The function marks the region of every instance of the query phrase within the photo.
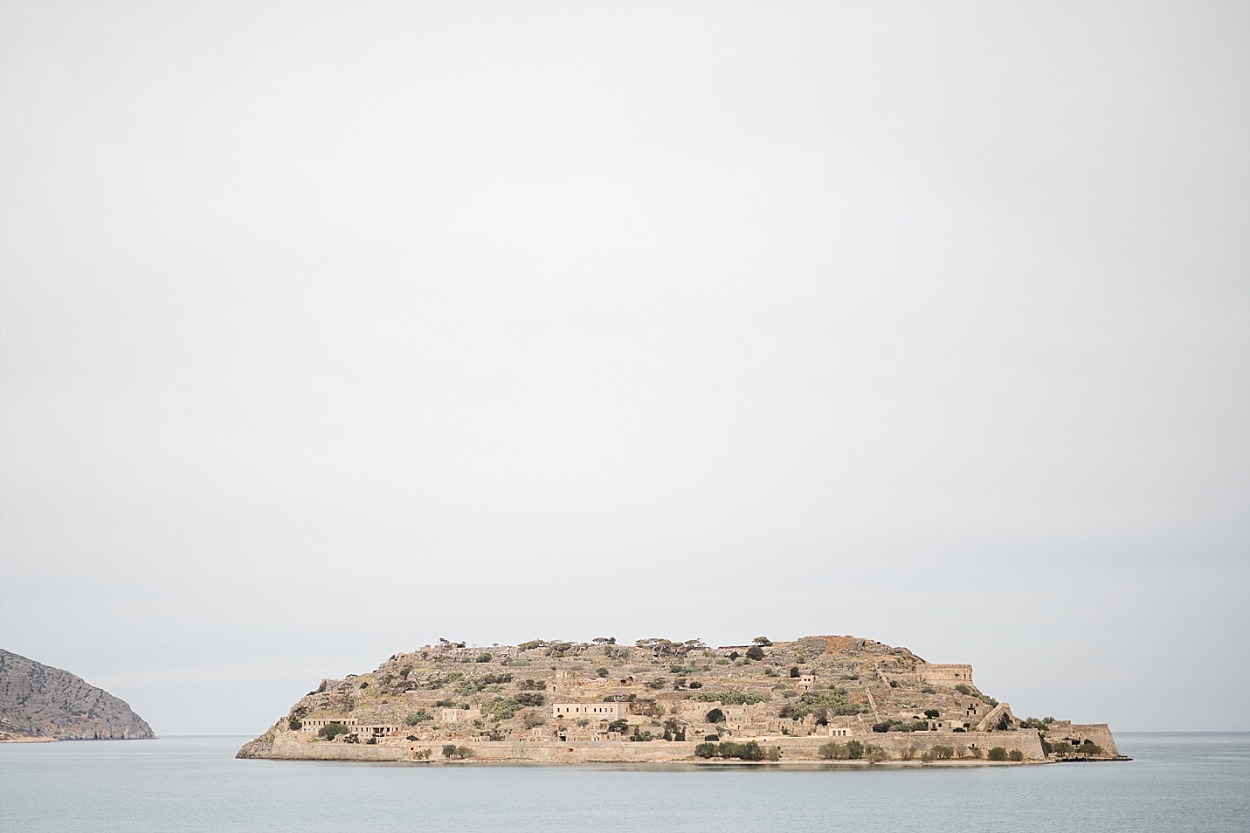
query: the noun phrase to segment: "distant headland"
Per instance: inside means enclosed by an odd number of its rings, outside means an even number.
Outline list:
[[[1067,760],[1113,760],[1120,757],[1108,725],[1020,716],[976,686],[970,664],[931,664],[908,650],[853,636],[814,636],[778,643],[760,635],[747,644],[711,647],[698,640],[643,639],[627,646],[605,636],[586,642],[535,640],[515,646],[472,647],[446,640],[391,657],[371,673],[323,680],[270,729],[238,751],[239,758],[437,762],[634,763],[784,762],[789,763],[1038,763]]]
[[[0,648],[0,742],[22,742],[66,740],[153,738],[154,734],[150,726],[123,701],[67,671],[47,666]]]

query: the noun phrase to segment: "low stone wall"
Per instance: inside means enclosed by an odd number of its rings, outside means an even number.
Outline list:
[[[694,760],[696,741],[657,741],[646,742],[464,742],[458,743],[472,750],[474,760],[497,762],[571,763],[667,763]],[[878,733],[833,741],[843,743],[850,738],[881,747],[891,760],[910,758],[919,759],[934,746],[948,746],[970,759],[970,747],[980,748],[983,756],[992,747],[1001,747],[1008,751],[1019,750],[1028,761],[1044,761],[1040,738],[1035,731],[971,733],[924,732],[908,733]],[[428,749],[432,761],[442,760],[442,743],[385,739],[376,744],[351,744],[311,740],[295,733],[281,733],[276,736],[267,758],[286,760],[413,761]],[[818,748],[831,740],[828,736],[755,738],[762,748],[780,747],[783,761],[819,761]],[[740,742],[750,738],[734,738]]]

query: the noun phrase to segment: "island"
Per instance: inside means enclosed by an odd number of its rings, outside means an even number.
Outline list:
[[[0,742],[31,742],[60,740],[135,739],[155,737],[151,727],[122,700],[67,671],[48,666],[0,648]]]
[[[811,636],[784,643],[760,635],[747,644],[710,647],[699,640],[641,639],[629,646],[606,636],[583,642],[536,639],[516,646],[471,647],[447,639],[390,657],[371,673],[323,680],[265,733],[241,747],[238,758],[464,763],[832,763],[862,765],[882,763],[1002,764],[1122,759],[1107,724],[1080,724],[1048,717],[1023,717],[976,686],[970,664],[931,664],[907,649],[853,636]]]

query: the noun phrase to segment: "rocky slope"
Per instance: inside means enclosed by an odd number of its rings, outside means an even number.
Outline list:
[[[126,739],[155,737],[151,727],[122,700],[66,671],[50,667],[0,648],[0,740],[17,740],[29,738],[72,739]]]
[[[816,636],[780,643],[759,636],[748,645],[710,647],[697,640],[644,639],[625,646],[606,636],[585,643],[537,639],[517,646],[471,647],[448,641],[392,656],[372,673],[322,681],[263,735],[242,748],[239,757],[303,759],[414,760],[461,759],[568,762],[614,761],[648,762],[737,757],[749,743],[747,754],[769,754],[769,760],[817,760],[831,755],[909,761],[915,758],[1023,761],[1116,756],[1114,741],[1104,725],[1077,725],[1051,718],[1023,720],[975,686],[970,665],[934,665],[904,648],[850,636]]]

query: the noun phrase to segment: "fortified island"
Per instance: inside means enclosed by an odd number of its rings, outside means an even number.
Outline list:
[[[641,639],[631,646],[603,636],[588,643],[536,640],[515,646],[471,647],[447,640],[393,656],[371,673],[324,680],[266,732],[240,749],[239,758],[436,762],[643,763],[754,761],[809,762],[1039,762],[1120,759],[1107,724],[1078,724],[1050,717],[1022,719],[976,686],[970,664],[931,664],[907,649],[851,636],[814,636],[776,643],[761,635],[750,644],[710,647],[698,640]]]

